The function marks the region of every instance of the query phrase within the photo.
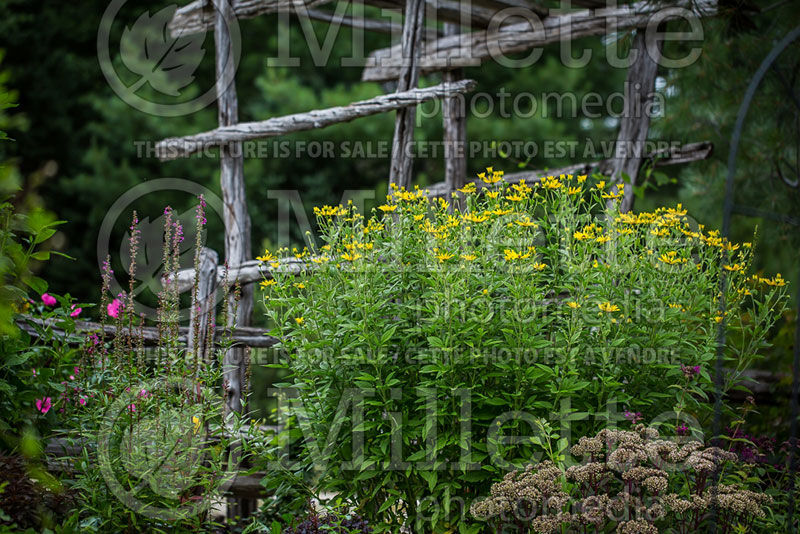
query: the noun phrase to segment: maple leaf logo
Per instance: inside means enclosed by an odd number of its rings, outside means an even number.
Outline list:
[[[162,9],[151,16],[149,11],[141,15],[133,25],[124,29],[120,43],[120,54],[125,67],[141,77],[129,88],[133,93],[147,82],[157,91],[170,96],[179,96],[182,89],[191,83],[195,78],[194,74],[206,52],[202,45],[205,39],[205,32],[174,38],[170,36],[168,25],[177,7],[173,5]]]

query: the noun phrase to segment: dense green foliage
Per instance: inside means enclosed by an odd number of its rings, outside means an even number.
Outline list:
[[[319,488],[353,500],[366,516],[383,520],[374,528],[395,531],[401,524],[418,532],[447,532],[463,520],[459,514],[500,473],[536,457],[561,462],[574,436],[593,432],[619,420],[647,418],[701,436],[710,430],[712,380],[720,323],[727,331],[725,392],[733,387],[760,352],[768,332],[787,304],[783,277],[750,277],[751,244],[731,244],[715,231],[694,228],[681,206],[633,215],[605,208],[605,201],[622,198],[624,187],[581,176],[550,177],[532,185],[503,183],[501,172],[490,169],[480,175],[488,188],[479,196],[473,183],[462,191],[465,201],[429,201],[423,191],[394,190],[369,219],[349,206],[316,209],[324,243],[292,254],[312,272],[299,280],[281,271],[280,259],[268,251],[261,257],[272,276],[263,281],[265,304],[291,373],[284,395],[297,425],[287,434],[304,438],[299,471],[307,471]],[[716,309],[724,272],[727,306],[724,318]]]

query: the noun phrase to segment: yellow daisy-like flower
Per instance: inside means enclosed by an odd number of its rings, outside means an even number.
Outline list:
[[[294,319],[297,324],[300,325],[304,324],[305,321],[303,317],[298,317]]]
[[[540,181],[541,186],[546,189],[550,189],[554,190],[559,189],[563,187],[563,183],[553,176],[547,176]]]
[[[541,271],[545,269],[546,268],[546,264],[542,263],[535,263],[531,266],[536,270]]]
[[[256,259],[261,262],[269,262],[273,261],[277,259],[274,255],[269,252],[269,250],[265,250],[264,255],[260,256],[259,255]]]
[[[604,190],[606,184],[605,181],[599,181],[596,186],[596,189],[600,191]]]
[[[515,194],[510,194],[512,195],[508,195],[504,198],[512,202],[519,202],[523,200],[524,198],[523,196]]]
[[[581,308],[581,305],[576,301],[569,301],[568,303],[567,301],[567,306],[572,309],[577,309]]]
[[[606,235],[604,236],[599,236],[594,240],[598,243],[602,244],[608,242],[610,239],[610,237]]]
[[[491,192],[487,192],[486,195],[488,198],[495,199],[499,196],[499,191],[489,191]]]
[[[334,207],[326,205],[321,208],[315,206],[313,210],[316,216],[324,216],[328,217],[339,216],[346,214],[346,209],[341,205]]]
[[[606,302],[600,303],[598,304],[598,308],[603,312],[607,313],[611,313],[619,311],[621,309],[616,305],[614,305],[607,301]]]
[[[472,213],[468,213],[464,215],[463,214],[463,218],[468,221],[475,223],[481,223],[489,220],[489,216],[485,214],[477,215]]]
[[[514,261],[529,258],[531,253],[522,254],[515,251],[511,249],[504,249],[504,259],[507,261]]]
[[[515,221],[516,224],[522,227],[530,227],[537,228],[538,224],[532,221],[530,221],[526,216],[525,218]]]
[[[475,183],[471,182],[462,187],[457,190],[462,193],[467,194],[475,193],[477,190]]]
[[[262,280],[259,285],[263,288],[266,288],[277,284],[276,280],[272,279],[267,279],[269,280]]]
[[[578,187],[569,187],[568,190],[568,194],[571,195],[576,195],[582,193],[582,188]]]
[[[673,265],[682,264],[687,262],[687,258],[682,258],[677,256],[677,251],[668,251],[668,252],[661,254],[658,259],[662,262],[669,265]]]
[[[586,180],[588,175],[578,175],[577,178],[578,183],[584,183]]]
[[[385,213],[395,211],[397,207],[397,205],[382,205],[378,207],[380,208],[379,209]]]
[[[465,255],[461,255],[461,258],[466,261],[474,261],[477,257],[476,255],[472,254],[463,254]]]
[[[447,253],[440,253],[436,254],[436,257],[440,264],[453,258],[454,256],[453,254]]]
[[[192,416],[193,429],[193,433],[196,434],[198,433],[202,424],[202,421],[196,416]]]
[[[777,287],[784,287],[787,283],[780,273],[777,273],[775,277],[771,279],[764,278],[760,278],[760,282],[770,286]]]
[[[295,288],[300,289],[304,289],[306,288],[305,284],[301,282],[302,283],[295,283],[293,284]]]
[[[724,269],[731,272],[739,272],[743,271],[744,267],[744,265],[740,263],[735,263],[737,264],[729,265],[724,265]]]
[[[357,253],[349,253],[349,252],[342,255],[340,259],[347,261],[355,261],[363,257],[361,254]]]
[[[573,234],[573,236],[576,240],[581,241],[589,239],[591,236],[590,234],[586,232],[576,231]]]

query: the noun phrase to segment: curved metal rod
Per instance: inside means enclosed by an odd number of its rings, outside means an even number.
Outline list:
[[[739,142],[745,119],[756,91],[767,72],[779,55],[793,42],[800,37],[800,25],[786,35],[770,52],[762,62],[750,83],[740,106],[731,140],[731,145],[728,160],[728,170],[723,211],[723,223],[722,234],[726,239],[729,235],[731,218],[734,210],[734,198],[733,200],[735,167]],[[727,286],[727,278],[725,269],[721,269],[719,307],[723,319],[718,327],[715,378],[716,397],[713,430],[715,439],[719,439],[721,431],[722,390],[722,371],[726,339],[725,332],[726,323],[725,316],[726,303],[724,296]],[[800,394],[800,315],[798,315],[796,326],[793,363],[793,371],[792,394],[790,399],[791,411],[790,434],[790,473],[794,474],[797,468],[798,394]],[[794,476],[790,476],[792,482],[789,494],[788,524],[790,533],[794,533],[794,492],[796,481]],[[716,521],[712,520],[712,532],[716,532]],[[800,283],[798,283],[798,302],[800,302]],[[724,267],[727,258],[723,254],[722,261]]]

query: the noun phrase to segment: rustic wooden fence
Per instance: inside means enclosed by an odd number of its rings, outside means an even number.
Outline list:
[[[218,127],[210,131],[158,142],[158,155],[163,161],[187,156],[209,145],[219,147],[225,233],[225,262],[229,267],[228,279],[242,284],[242,297],[234,315],[232,307],[228,319],[238,325],[232,336],[238,346],[225,357],[228,410],[240,411],[246,359],[236,352],[246,347],[271,347],[275,340],[250,327],[253,304],[253,283],[262,279],[259,263],[252,260],[250,227],[243,172],[241,143],[337,124],[380,113],[397,111],[389,172],[391,182],[408,187],[412,181],[413,161],[407,148],[413,140],[415,106],[431,100],[442,100],[446,159],[444,180],[429,187],[430,196],[444,196],[467,183],[466,145],[466,117],[457,97],[477,87],[474,81],[463,79],[463,67],[476,65],[497,53],[506,54],[526,51],[551,43],[645,27],[657,11],[662,23],[684,16],[688,9],[701,18],[718,14],[717,0],[642,1],[621,6],[608,6],[605,0],[572,0],[572,5],[586,9],[559,13],[534,0],[364,0],[363,4],[402,12],[403,25],[363,17],[339,16],[323,7],[334,0],[195,0],[176,11],[168,27],[175,38],[208,30],[214,31],[218,119]],[[348,105],[240,124],[235,79],[235,43],[231,39],[229,22],[281,12],[324,22],[399,36],[398,45],[372,52],[361,80],[398,83],[395,92]],[[625,173],[634,185],[643,162],[648,159],[658,165],[680,164],[707,158],[713,150],[711,142],[699,142],[669,151],[625,156],[548,170],[546,174],[605,172],[618,182]],[[639,55],[628,71],[625,109],[644,108],[653,92],[658,64],[651,51],[660,51],[659,43],[646,42],[646,32],[637,32],[630,47]],[[191,348],[206,346],[208,312],[214,308],[216,291],[224,278],[217,253],[206,249],[202,257],[197,305],[204,311],[196,315],[200,324],[181,329],[182,340]],[[634,144],[648,138],[649,118],[629,112],[621,120],[617,142]],[[506,175],[508,182],[537,181],[544,171],[533,170]],[[419,75],[442,72],[442,84],[418,89]],[[181,290],[191,287],[196,274],[190,269],[177,275]],[[238,495],[257,494],[252,478],[242,483],[243,491],[237,493],[237,482],[231,488]],[[144,328],[145,342],[157,341],[157,328]],[[96,331],[101,325],[78,322],[78,331]],[[286,263],[280,268],[300,272],[299,264]],[[634,195],[628,195],[622,209],[630,210]],[[114,335],[113,328],[106,327],[106,335]],[[610,28],[607,21],[613,18],[616,26]],[[534,16],[539,26],[530,24]]]

